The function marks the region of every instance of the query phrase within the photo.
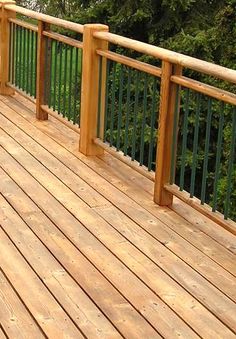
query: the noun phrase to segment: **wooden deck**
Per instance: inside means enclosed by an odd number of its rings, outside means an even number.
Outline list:
[[[236,265],[235,261],[236,247],[236,237],[176,199],[172,209],[158,207],[152,201],[153,183],[107,154],[99,157],[86,157],[77,152],[79,135],[52,118],[47,122],[39,122],[35,120],[34,106],[21,96],[17,95],[13,97],[0,97],[0,277],[0,338],[116,338],[120,337],[131,338],[236,338]]]

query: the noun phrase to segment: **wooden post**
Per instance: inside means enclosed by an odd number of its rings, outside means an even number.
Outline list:
[[[1,13],[0,36],[0,53],[1,57],[0,62],[0,73],[1,81],[0,90],[0,94],[5,95],[10,95],[14,94],[14,90],[7,86],[7,84],[9,80],[9,67],[12,65],[9,65],[10,42],[10,24],[8,20],[10,18],[14,18],[16,17],[16,13],[12,11],[6,10],[5,5],[13,4],[14,6],[15,2],[16,1],[6,0],[2,0],[0,1],[1,9]]]
[[[108,42],[93,37],[94,32],[101,31],[108,32],[108,26],[97,24],[88,24],[84,26],[83,41],[83,54],[82,77],[81,109],[80,128],[80,152],[86,155],[96,155],[103,154],[104,150],[92,141],[97,137],[97,122],[99,94],[99,55],[97,55],[96,50],[99,49],[108,50]],[[105,93],[104,86],[105,81],[104,70],[103,68],[102,84],[101,84],[103,91],[102,90],[101,106],[104,110]],[[102,111],[100,115],[104,115]],[[100,129],[104,129],[102,125]]]
[[[158,141],[156,163],[157,164],[155,182],[154,197],[154,201],[158,204],[162,206],[167,206],[172,204],[173,200],[173,195],[169,192],[165,190],[164,186],[170,182],[171,166],[172,141],[173,136],[174,120],[175,107],[177,91],[177,85],[171,82],[171,75],[182,75],[182,66],[175,66],[170,63],[166,61],[163,61],[162,68],[162,78],[161,83],[160,104],[159,123],[158,136]]]
[[[45,78],[46,57],[45,59],[46,53],[46,38],[43,34],[44,31],[49,29],[49,25],[39,20],[38,25],[38,36],[37,57],[37,76],[36,97],[36,118],[40,120],[47,120],[48,118],[48,114],[44,111],[43,111],[41,107],[46,104],[45,97],[45,87],[46,83]]]

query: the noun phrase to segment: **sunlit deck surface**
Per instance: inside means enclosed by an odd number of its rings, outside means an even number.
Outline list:
[[[13,97],[0,97],[0,184],[1,188],[0,207],[0,338],[78,338],[82,337],[95,338],[160,338],[235,338],[236,326],[236,266],[235,261],[236,237],[183,203],[176,199],[172,209],[159,207],[152,202],[153,183],[108,154],[98,157],[86,157],[78,152],[78,134],[51,117],[47,122],[36,121],[33,104],[17,94]]]

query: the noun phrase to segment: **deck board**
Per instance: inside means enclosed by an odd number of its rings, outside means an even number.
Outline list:
[[[43,298],[47,298],[60,309],[58,320],[62,311],[68,319],[66,331],[74,338],[77,330],[80,336],[113,338],[123,336],[129,338],[179,337],[186,338],[234,338],[236,330],[236,296],[235,237],[217,226],[217,237],[214,236],[214,226],[211,222],[207,230],[203,232],[203,226],[207,221],[196,214],[192,217],[185,217],[183,205],[176,209],[161,208],[153,204],[151,195],[153,184],[125,165],[107,155],[87,158],[78,152],[78,135],[53,119],[42,123],[35,120],[32,104],[18,95],[13,98],[0,98],[0,189],[1,193],[0,204],[4,208],[0,216],[1,231],[0,235],[7,243],[3,248],[18,260],[23,270],[28,269],[30,278],[42,285]],[[11,272],[9,262],[5,261],[4,271],[23,301],[45,333],[53,338],[53,323],[44,328],[40,321],[44,310],[35,310],[20,287],[23,277],[19,271]],[[15,273],[19,280],[17,285],[13,278]]]
[[[2,326],[3,326],[8,337],[12,338],[14,337],[19,339],[29,337],[42,339],[40,338],[46,338],[45,337],[38,326],[34,319],[18,296],[6,277],[0,269],[0,317]],[[2,338],[1,335],[1,329],[0,332],[0,338]],[[5,339],[5,336],[2,330],[2,336],[3,334]]]

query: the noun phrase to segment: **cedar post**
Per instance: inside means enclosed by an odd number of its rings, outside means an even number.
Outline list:
[[[159,122],[158,133],[158,141],[157,145],[156,170],[155,182],[154,197],[154,202],[162,206],[167,206],[173,204],[173,194],[165,190],[164,186],[170,182],[171,168],[171,161],[172,145],[173,137],[174,119],[175,107],[177,91],[177,85],[171,82],[171,75],[182,75],[182,67],[173,65],[169,62],[163,60],[162,67],[162,75],[161,82],[160,103]]]
[[[0,75],[1,81],[0,90],[0,94],[5,95],[9,95],[14,94],[14,90],[7,86],[7,84],[9,80],[9,67],[12,67],[9,63],[10,43],[10,24],[8,20],[10,18],[14,18],[16,17],[16,13],[14,11],[10,11],[5,8],[6,5],[15,5],[15,1],[7,0],[2,0],[0,1],[1,9],[1,13],[0,36],[1,55],[0,64]]]
[[[45,79],[46,71],[45,73],[46,61],[46,38],[43,34],[44,31],[49,29],[49,25],[39,20],[38,25],[38,36],[37,57],[37,76],[36,97],[36,118],[40,120],[47,120],[48,118],[48,114],[44,111],[41,109],[42,105],[45,105],[45,87],[46,83]]]
[[[94,32],[101,31],[108,32],[108,26],[97,24],[88,24],[84,25],[83,42],[83,54],[82,77],[81,107],[80,130],[80,152],[86,155],[96,155],[103,154],[103,149],[94,143],[93,141],[97,136],[97,128],[99,93],[99,62],[100,58],[95,51],[98,49],[108,50],[108,42],[100,40],[93,37]],[[102,84],[101,83],[102,89],[101,106],[104,110],[105,92],[104,90],[105,86],[105,67],[103,67]],[[101,116],[103,116],[103,112],[101,112]],[[101,125],[101,130],[104,128]]]

